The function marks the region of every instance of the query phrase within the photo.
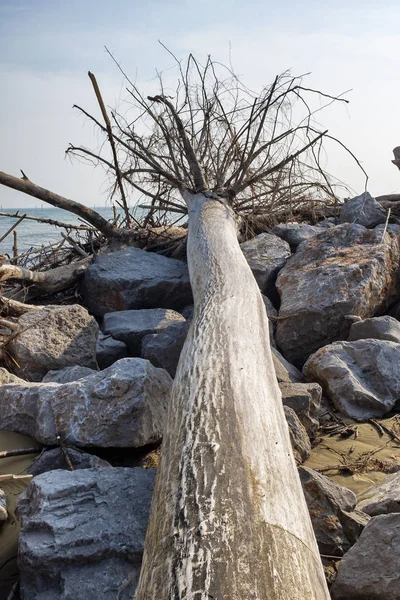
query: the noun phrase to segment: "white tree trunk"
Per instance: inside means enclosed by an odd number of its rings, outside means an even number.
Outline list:
[[[329,600],[329,596],[317,547],[292,452],[280,394],[271,357],[266,312],[257,285],[238,244],[235,223],[229,208],[221,201],[208,199],[203,195],[186,194],[189,216],[188,259],[195,304],[194,318],[182,353],[172,392],[146,541],[142,570],[135,600]]]

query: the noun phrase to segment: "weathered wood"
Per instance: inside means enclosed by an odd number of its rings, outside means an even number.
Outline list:
[[[28,269],[14,265],[3,264],[0,268],[0,282],[11,280],[20,281],[35,286],[36,290],[43,294],[53,294],[67,289],[76,283],[81,276],[91,263],[93,258],[89,257],[78,261],[46,271],[32,271]]]
[[[68,211],[84,219],[108,237],[121,237],[121,230],[116,227],[91,208],[79,203],[61,196],[50,191],[35,184],[29,180],[20,179],[4,172],[0,171],[0,184],[22,192],[39,199],[51,205]]]
[[[229,208],[222,200],[184,193],[189,209],[188,259],[195,306],[194,315],[175,378],[166,426],[136,600],[328,600],[329,596],[317,547],[292,452],[279,389],[276,378],[269,344],[268,323],[264,305],[257,285],[238,244],[234,220]]]

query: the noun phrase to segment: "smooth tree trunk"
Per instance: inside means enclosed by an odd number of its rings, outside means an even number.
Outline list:
[[[266,311],[256,282],[238,244],[234,218],[224,200],[208,199],[205,195],[184,193],[189,211],[188,260],[195,305],[194,317],[181,356],[172,392],[147,534],[141,575],[135,599],[143,600],[329,600],[321,562],[291,448],[288,430],[270,351]]]

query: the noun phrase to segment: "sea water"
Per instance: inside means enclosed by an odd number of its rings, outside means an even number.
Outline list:
[[[16,228],[18,236],[18,253],[20,254],[55,242],[62,241],[61,233],[67,230],[56,226],[38,222],[31,220],[25,219],[20,222]],[[33,208],[12,208],[0,209],[0,212],[6,212],[12,214],[18,213],[20,217],[25,214],[31,216],[43,219],[50,219],[74,225],[88,225],[77,216],[67,211],[61,209],[44,206]],[[13,238],[12,231],[0,244],[0,254],[12,256]],[[4,216],[0,216],[0,238],[7,232],[18,219]],[[113,209],[109,207],[96,208],[94,209],[105,218],[109,220],[113,219]]]

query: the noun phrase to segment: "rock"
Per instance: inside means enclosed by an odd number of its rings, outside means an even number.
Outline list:
[[[294,383],[303,382],[304,380],[302,373],[293,365],[288,362],[276,348],[271,347],[273,362],[278,382],[287,383]]]
[[[97,372],[97,370],[91,369],[87,367],[77,366],[66,367],[62,369],[58,370],[52,370],[48,372],[42,380],[43,383],[53,382],[63,384],[61,383],[66,383],[76,381]]]
[[[131,355],[140,356],[141,352],[142,339],[146,335],[159,332],[178,322],[185,322],[184,318],[180,313],[167,309],[159,308],[155,309],[129,310],[109,313],[105,314],[102,327],[105,334],[109,334],[115,339],[125,343]]]
[[[382,237],[386,231],[390,236],[391,237],[399,237],[400,235],[400,225],[396,223],[388,223],[387,225],[385,224],[380,224],[375,227],[375,229],[376,233]]]
[[[90,267],[86,270],[81,283],[80,290],[85,303],[91,312],[97,316],[102,316],[106,313],[123,310],[149,308],[167,308],[178,309],[183,307],[191,302],[192,296],[187,266],[181,261],[169,258],[133,247],[129,247],[119,251],[98,256]]]
[[[394,318],[385,314],[384,316],[370,318],[359,321],[352,324],[348,338],[348,341],[352,341],[371,338],[390,341],[400,343],[400,323]]]
[[[181,311],[182,316],[188,321],[190,322],[192,320],[194,311],[194,305],[192,304],[183,308]]]
[[[309,510],[314,531],[321,554],[337,556],[342,556],[356,540],[369,519],[367,515],[354,510],[356,503],[356,496],[352,491],[339,485],[328,478],[307,467],[302,466],[298,469],[305,497]]]
[[[322,389],[320,385],[316,383],[287,383],[281,382],[279,385],[281,391],[283,404],[294,410],[297,416],[307,432],[308,436],[312,439],[316,437],[319,425],[319,420],[318,418],[322,395]]]
[[[274,286],[277,274],[284,265],[287,259],[291,254],[289,244],[273,234],[263,233],[240,245],[243,253],[262,292],[269,296],[273,296],[277,294]]]
[[[181,352],[186,338],[189,327],[189,323],[185,322],[178,322],[157,333],[148,335],[143,338],[142,347],[142,358],[149,360],[155,366],[164,369],[173,377],[175,376]]]
[[[373,417],[381,417],[392,409],[400,397],[400,344],[381,340],[369,339],[350,342],[337,342],[322,348],[310,357],[304,366],[303,372],[307,379],[318,382],[337,409],[352,419],[363,421]]]
[[[24,384],[27,382],[23,379],[22,379],[11,373],[6,369],[2,367],[0,367],[0,386],[4,384],[13,383],[20,383]]]
[[[30,381],[39,381],[50,371],[78,364],[82,367],[97,369],[96,354],[96,341],[98,330],[98,326],[94,318],[80,305],[46,307],[39,311],[30,311],[22,315],[17,321],[22,331],[8,344],[7,348],[16,363],[15,370],[16,375]]]
[[[302,244],[280,272],[277,279],[276,285],[281,297],[281,303],[275,338],[278,346],[285,357],[296,366],[302,366],[310,354],[321,347],[334,341],[347,338],[351,323],[344,317],[350,313],[365,318],[383,311],[395,299],[398,284],[396,276],[399,258],[399,248],[397,240],[391,240],[387,235],[383,244],[377,243],[375,231],[366,229],[359,225],[344,224],[330,229]]]
[[[38,456],[38,457],[25,471],[35,477],[43,473],[50,471],[64,469],[69,469],[63,452],[60,448],[53,448],[55,449],[46,450]],[[75,448],[68,447],[67,452],[74,469],[102,468],[111,467],[111,464],[94,455],[83,452]]]
[[[355,223],[363,226],[367,228],[372,228],[381,223],[385,223],[387,214],[381,205],[371,196],[369,192],[364,192],[364,193],[347,201],[340,209],[340,223]]]
[[[26,491],[19,497],[18,510],[21,527],[18,562],[20,573],[20,586],[21,600],[116,600],[128,600],[134,596],[139,576],[155,474],[154,470],[137,468],[111,468],[107,469],[88,469],[73,471],[52,471],[35,477]]]
[[[362,494],[362,500],[358,503],[357,508],[372,516],[376,516],[381,514],[400,513],[400,473],[398,472],[393,474],[386,476],[384,480],[378,485],[373,486],[368,490]]]
[[[0,489],[0,527],[3,522],[7,520],[8,516],[6,495],[3,490]]]
[[[117,361],[127,356],[128,352],[126,345],[122,342],[114,339],[111,335],[106,335],[101,331],[99,331],[96,347],[96,357],[100,369],[104,369],[110,366]]]
[[[275,320],[278,312],[273,305],[270,299],[266,295],[261,294],[266,310],[268,318],[269,337],[271,345],[275,347],[274,332],[275,334]]]
[[[308,240],[323,231],[320,226],[315,226],[304,223],[282,223],[273,227],[272,232],[273,234],[278,236],[289,244],[292,251],[295,251],[298,246],[303,242]]]
[[[398,301],[394,303],[388,312],[389,316],[391,316],[397,320],[398,321],[400,321],[400,301]]]
[[[286,421],[289,427],[289,431],[291,443],[294,455],[298,463],[304,462],[311,455],[311,445],[306,431],[296,414],[294,410],[287,406],[284,406],[284,410]]]
[[[331,589],[332,600],[400,600],[400,592],[399,561],[400,549],[400,513],[386,515],[382,515],[372,518],[363,531],[358,541],[345,555],[340,564],[337,577]]]
[[[0,389],[0,428],[29,435],[44,445],[56,445],[58,432],[62,435],[67,444],[82,447],[141,447],[161,440],[172,383],[172,379],[166,371],[153,367],[149,361],[138,358],[124,358],[104,370],[74,382],[62,384],[50,383],[41,384],[33,383],[3,385]]]

